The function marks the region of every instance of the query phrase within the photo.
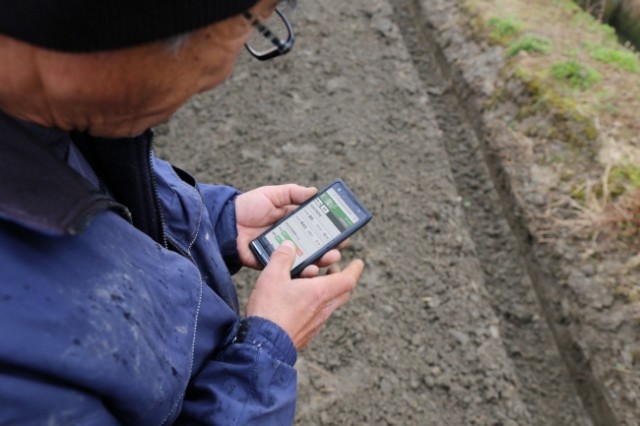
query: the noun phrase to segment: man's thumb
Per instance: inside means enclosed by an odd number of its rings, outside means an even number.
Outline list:
[[[284,269],[288,272],[291,270],[296,256],[296,248],[294,244],[289,240],[285,240],[272,254],[268,263],[268,267],[271,267],[277,269]]]

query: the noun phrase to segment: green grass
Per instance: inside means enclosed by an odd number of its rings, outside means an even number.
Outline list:
[[[596,29],[611,40],[616,40],[617,38],[616,32],[614,28],[611,26],[607,24],[599,23],[598,21]]]
[[[523,51],[531,53],[539,53],[546,54],[550,52],[552,45],[551,40],[541,37],[539,37],[525,33],[522,37],[510,44],[507,52],[508,56],[514,56]]]
[[[614,42],[617,38],[615,29],[609,25],[601,22],[590,13],[583,10],[580,6],[574,4],[567,8],[573,12],[573,16],[570,21],[572,24],[582,26],[590,30],[599,32],[608,39]]]
[[[601,104],[599,108],[600,110],[611,114],[615,114],[619,112],[620,108],[616,105],[610,102],[606,102],[602,104]]]
[[[524,25],[512,18],[503,18],[493,17],[488,20],[488,25],[491,29],[490,38],[495,42],[505,44],[510,40],[520,34]]]
[[[595,70],[587,66],[581,64],[573,60],[567,60],[567,61],[554,64],[551,68],[551,73],[554,78],[576,89],[582,90],[586,90],[590,88],[601,80],[600,74]]]
[[[635,189],[640,188],[640,167],[633,164],[625,164],[621,165],[617,165],[611,169],[609,177],[609,183],[611,192],[613,196],[617,196]]]
[[[631,52],[618,48],[610,48],[598,46],[592,48],[591,55],[596,60],[609,64],[611,64],[619,68],[630,72],[637,73],[640,71],[640,63],[637,56]]]

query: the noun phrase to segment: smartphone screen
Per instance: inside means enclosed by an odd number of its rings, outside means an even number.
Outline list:
[[[293,267],[294,275],[313,262],[365,224],[371,219],[371,215],[342,180],[337,180],[314,196],[300,207],[257,238],[252,244],[252,248],[258,257],[268,261],[268,257],[280,244],[286,240],[292,241],[296,247],[297,254]]]

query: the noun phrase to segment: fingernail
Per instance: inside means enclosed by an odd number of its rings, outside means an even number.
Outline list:
[[[285,240],[280,246],[288,249],[294,249],[295,247],[294,243],[289,240]]]

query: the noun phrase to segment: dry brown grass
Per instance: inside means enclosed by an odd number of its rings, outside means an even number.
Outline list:
[[[640,233],[640,189],[636,189],[631,192],[627,193],[620,197],[615,203],[609,204],[601,216],[599,222],[601,226],[610,232],[615,233],[624,238],[630,238],[634,240]],[[634,244],[640,247],[640,241]]]

